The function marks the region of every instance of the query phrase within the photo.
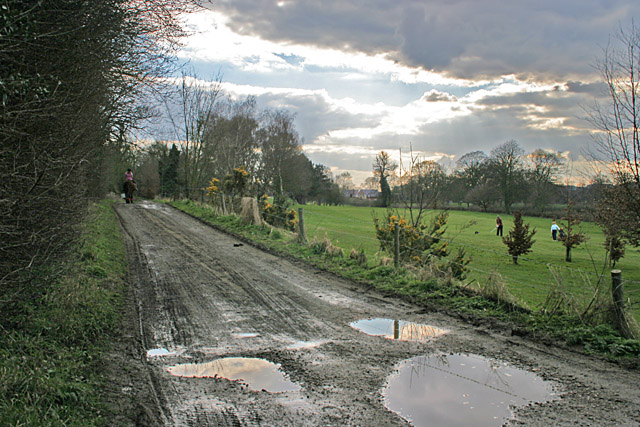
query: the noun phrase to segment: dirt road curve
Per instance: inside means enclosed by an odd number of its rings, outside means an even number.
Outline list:
[[[216,230],[168,206],[141,201],[133,205],[115,205],[126,239],[131,275],[131,300],[120,354],[114,354],[114,365],[108,370],[120,395],[125,422],[142,425],[282,426],[407,426],[409,421],[386,408],[382,389],[401,362],[416,356],[455,353],[479,355],[532,371],[553,382],[560,397],[547,403],[526,405],[516,410],[508,423],[529,425],[640,425],[640,373],[600,360],[512,336],[509,330],[498,331],[472,326],[444,314],[432,312],[303,265],[271,255]],[[169,368],[182,364],[205,363],[228,357],[259,358],[278,365],[295,387],[283,392],[253,389],[250,384],[219,378],[192,378],[173,375]],[[371,318],[398,319],[447,329],[449,333],[425,342],[395,340],[365,334],[349,326],[351,322]],[[437,407],[445,390],[435,393],[437,400],[423,404]],[[166,349],[170,355],[152,357],[156,349]],[[416,425],[435,425],[427,420],[415,419]]]

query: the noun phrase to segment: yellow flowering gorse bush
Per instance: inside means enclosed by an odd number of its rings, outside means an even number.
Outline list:
[[[263,219],[268,223],[275,226],[284,228],[291,231],[295,231],[298,222],[296,210],[287,207],[285,203],[271,203],[267,195],[262,195],[259,200],[260,210],[261,210]]]
[[[215,178],[211,178],[211,179],[207,188],[206,186],[207,195],[210,199],[214,199],[217,194],[218,194],[220,190],[220,185],[219,187],[220,182],[219,179]]]
[[[408,261],[419,264],[425,262],[431,255],[440,258],[448,255],[447,242],[440,241],[442,236],[446,230],[445,226],[448,218],[448,212],[445,211],[434,217],[430,224],[419,224],[417,227],[410,224],[404,217],[388,212],[386,218],[381,219],[374,216],[374,225],[376,229],[376,236],[380,244],[380,249],[392,255],[394,254],[395,236],[396,224],[400,228],[399,232],[400,248],[400,260],[404,262]]]

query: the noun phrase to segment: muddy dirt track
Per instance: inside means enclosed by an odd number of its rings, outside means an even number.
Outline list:
[[[514,336],[509,328],[473,326],[451,316],[402,301],[297,262],[274,256],[191,218],[169,206],[142,201],[133,205],[115,204],[125,237],[130,265],[131,292],[121,344],[105,372],[112,377],[112,393],[118,396],[120,412],[113,420],[121,424],[216,426],[408,426],[408,420],[386,408],[383,389],[401,362],[416,356],[458,354],[479,355],[536,373],[554,385],[555,399],[543,404],[531,404],[517,407],[507,425],[640,425],[640,373],[612,363]],[[183,364],[206,363],[229,357],[258,358],[277,364],[295,388],[279,392],[251,388],[251,384],[219,378],[193,378],[173,375],[169,368]],[[446,329],[448,333],[427,341],[401,341],[369,335],[350,327],[351,322],[373,318],[397,319]],[[451,425],[434,420],[415,420],[415,425]],[[153,350],[166,349],[171,355],[153,357]],[[483,425],[471,417],[468,425]],[[424,405],[439,406],[436,401]]]

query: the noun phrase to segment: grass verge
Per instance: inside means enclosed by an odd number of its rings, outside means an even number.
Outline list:
[[[118,322],[120,309],[124,301],[126,262],[123,241],[110,201],[105,200],[92,205],[88,222],[84,225],[82,241],[63,266],[56,265],[39,272],[29,284],[32,288],[28,298],[13,302],[12,319],[2,319],[0,341],[0,425],[63,425],[92,426],[109,425],[104,406],[100,399],[100,391],[104,384],[99,369],[101,352],[109,345]]]
[[[245,225],[236,216],[219,216],[208,206],[188,201],[173,201],[171,205],[195,217],[253,242],[264,248],[295,258],[322,269],[376,288],[381,291],[394,294],[420,304],[445,309],[475,323],[491,324],[497,319],[503,326],[512,327],[512,334],[530,336],[538,340],[548,340],[550,344],[562,342],[566,345],[578,347],[588,353],[596,353],[620,360],[625,358],[633,367],[640,364],[640,341],[624,339],[613,328],[603,324],[595,327],[584,324],[578,317],[558,312],[550,313],[543,310],[529,310],[521,308],[510,300],[489,298],[445,278],[421,276],[414,271],[402,268],[396,269],[392,266],[368,264],[362,265],[358,260],[340,256],[333,256],[320,249],[327,245],[317,244],[301,245],[296,242],[296,236],[281,230],[275,230],[269,227]]]
[[[495,214],[451,210],[449,214],[446,232],[443,237],[449,243],[450,253],[454,254],[462,247],[472,259],[469,269],[469,280],[483,282],[496,272],[503,278],[510,293],[531,307],[541,307],[559,275],[572,295],[587,301],[594,295],[597,286],[610,282],[610,268],[605,262],[604,234],[596,224],[584,221],[578,228],[588,237],[587,241],[572,250],[572,262],[565,262],[566,248],[558,241],[553,241],[549,229],[552,221],[547,218],[525,217],[524,221],[537,230],[531,253],[520,257],[518,265],[514,265],[505,245],[495,232]],[[369,258],[375,257],[379,250],[379,243],[376,237],[372,219],[373,215],[384,217],[387,209],[346,206],[332,206],[304,205],[306,232],[311,237],[328,237],[336,245],[348,252],[352,248],[364,250]],[[614,267],[622,270],[625,283],[625,297],[630,298],[635,316],[640,321],[640,252],[638,248],[627,247],[625,255]],[[513,228],[513,216],[501,215],[504,222],[504,236]],[[427,211],[427,220],[438,211]]]

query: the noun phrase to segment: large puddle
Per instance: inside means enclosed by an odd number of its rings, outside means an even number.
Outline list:
[[[359,320],[351,323],[350,326],[363,332],[369,335],[378,336],[382,336],[386,338],[407,341],[426,341],[447,333],[448,331],[432,326],[428,325],[405,321],[381,318]]]
[[[165,348],[157,348],[155,349],[151,349],[147,351],[147,356],[148,358],[157,357],[172,356],[176,356],[176,352],[170,351]]]
[[[247,384],[252,390],[264,390],[275,393],[300,390],[300,386],[288,380],[280,369],[280,365],[275,364],[266,360],[257,358],[221,358],[208,363],[196,364],[183,364],[170,367],[167,369],[172,375],[184,377],[205,378],[221,377],[230,380],[239,380]]]
[[[443,355],[420,356],[401,362],[398,367],[398,372],[391,376],[383,392],[386,407],[402,416],[416,426],[501,426],[512,414],[509,406],[522,406],[534,402],[547,402],[556,398],[551,384],[533,373],[512,367],[504,363],[474,355]]]

